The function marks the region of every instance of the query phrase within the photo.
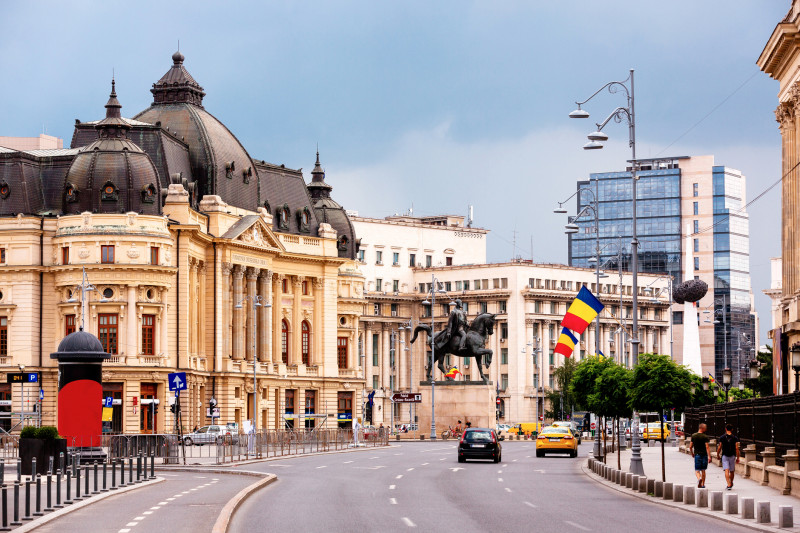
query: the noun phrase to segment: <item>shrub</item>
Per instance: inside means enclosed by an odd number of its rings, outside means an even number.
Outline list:
[[[20,435],[21,438],[37,438],[37,433],[38,429],[34,426],[26,426],[21,430]]]
[[[55,440],[60,438],[57,428],[53,426],[43,426],[38,429],[36,433],[36,437],[41,439],[48,440]]]

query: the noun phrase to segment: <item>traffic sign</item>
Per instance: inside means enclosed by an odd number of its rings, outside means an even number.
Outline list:
[[[39,400],[42,401],[44,400],[44,393],[43,389],[40,389],[39,392]]]
[[[417,393],[394,393],[391,397],[391,401],[395,403],[421,403],[421,394]]]
[[[7,374],[7,383],[38,383],[38,373],[34,372],[26,373],[23,372],[19,373],[11,373]]]
[[[169,391],[187,390],[187,386],[186,373],[184,372],[169,373],[168,375]]]
[[[111,408],[113,405],[113,397],[107,397],[105,398],[104,407],[109,408]]]
[[[501,405],[501,398],[499,397],[496,398],[496,403],[498,406]]]
[[[594,422],[590,424],[592,425],[590,426],[593,431],[596,427],[596,425]]]

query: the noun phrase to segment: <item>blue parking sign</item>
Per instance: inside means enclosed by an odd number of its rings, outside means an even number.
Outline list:
[[[111,397],[107,397],[105,398],[104,407],[109,408],[111,408],[113,404],[113,398]]]

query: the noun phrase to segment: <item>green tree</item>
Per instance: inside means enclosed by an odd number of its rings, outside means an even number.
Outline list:
[[[633,377],[632,371],[612,361],[608,364],[603,365],[603,370],[595,381],[594,391],[588,397],[589,408],[599,416],[611,418],[616,423],[617,431],[617,448],[621,450],[621,439],[619,431],[619,419],[630,415],[631,410],[629,402],[629,394]],[[618,467],[621,470],[621,454],[617,453]]]
[[[768,396],[773,395],[773,350],[772,346],[768,345],[766,350],[758,352],[756,357],[760,364],[759,372],[759,376],[752,385],[753,390],[760,396]]]
[[[573,374],[571,384],[571,393],[576,405],[579,409],[593,411],[589,404],[589,396],[595,392],[596,380],[609,365],[613,364],[613,360],[600,356],[591,356],[578,363]]]
[[[545,396],[550,404],[550,410],[545,410],[545,417],[557,420],[566,418],[566,415],[571,415],[576,405],[571,385],[577,364],[572,358],[565,358],[563,365],[555,369],[553,373],[556,388],[546,392]]]
[[[663,420],[665,411],[672,408],[683,408],[692,402],[691,390],[692,380],[692,375],[686,367],[679,366],[667,355],[647,353],[639,356],[639,363],[633,371],[633,377],[630,398],[630,407],[639,410],[659,412],[659,420]],[[663,432],[661,432],[662,478],[665,482],[664,442]]]

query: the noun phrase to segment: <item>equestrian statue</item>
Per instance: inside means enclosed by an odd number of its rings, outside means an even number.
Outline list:
[[[487,371],[492,360],[493,351],[484,347],[488,336],[494,333],[495,314],[485,313],[479,315],[470,324],[467,320],[461,300],[457,299],[454,307],[450,313],[446,328],[432,336],[432,326],[420,323],[414,330],[413,338],[409,342],[414,343],[420,331],[426,332],[429,338],[428,342],[433,344],[435,361],[442,374],[447,374],[447,370],[444,365],[446,354],[452,354],[458,357],[474,357],[483,383],[488,383],[488,378],[484,372],[484,364]],[[432,365],[426,365],[426,380],[431,382]],[[453,379],[445,376],[447,380]]]

